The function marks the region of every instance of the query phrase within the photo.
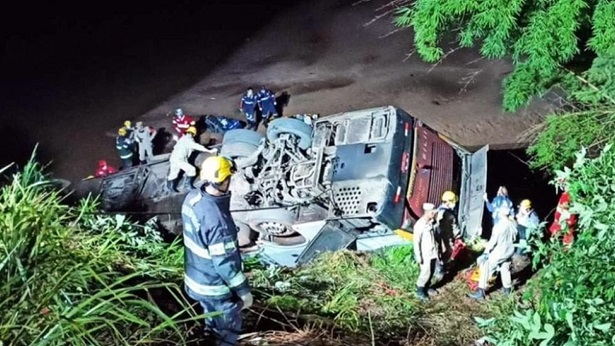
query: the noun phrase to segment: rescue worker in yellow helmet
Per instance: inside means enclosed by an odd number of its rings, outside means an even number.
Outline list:
[[[521,201],[518,207],[518,212],[516,215],[518,234],[518,244],[515,253],[519,255],[526,255],[529,251],[527,241],[530,234],[538,229],[540,222],[538,214],[533,210],[531,201],[528,198]]]
[[[120,157],[122,164],[121,169],[125,169],[131,167],[133,164],[133,160],[134,142],[128,137],[128,133],[127,128],[123,127],[118,130],[118,135],[116,138],[116,148]]]
[[[132,122],[130,120],[127,120],[123,122],[123,127],[126,128],[128,138],[134,141],[134,132],[135,128],[132,126]]]
[[[183,236],[185,249],[184,274],[184,288],[189,297],[199,302],[205,314],[212,315],[205,320],[205,331],[213,337],[216,345],[235,345],[241,331],[242,323],[241,310],[249,308],[254,301],[248,281],[242,270],[243,265],[238,246],[237,229],[230,212],[230,203],[231,195],[229,188],[231,177],[235,171],[234,161],[221,156],[213,156],[206,159],[201,165],[200,178],[205,182],[202,187],[190,191],[182,204]]]
[[[442,202],[438,208],[436,220],[437,224],[437,235],[442,247],[442,259],[445,264],[449,261],[452,253],[455,240],[462,239],[463,234],[459,226],[455,210],[456,205],[458,201],[457,195],[451,191],[445,191],[441,197]]]
[[[193,184],[196,177],[196,170],[194,166],[188,162],[189,158],[193,151],[207,152],[213,154],[217,154],[217,149],[209,149],[202,145],[195,142],[194,138],[197,134],[196,127],[190,126],[185,132],[185,134],[178,140],[173,149],[169,161],[169,174],[167,177],[167,187],[170,191],[177,192],[176,186],[176,179],[178,178],[180,171],[184,171],[184,189],[187,190],[193,187]]]

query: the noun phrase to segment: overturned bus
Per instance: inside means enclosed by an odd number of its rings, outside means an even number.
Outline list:
[[[258,253],[264,261],[286,266],[293,266],[307,262],[321,252],[349,248],[364,252],[405,242],[394,231],[402,227],[409,230],[421,214],[422,203],[438,203],[444,190],[453,190],[459,194],[458,217],[466,237],[480,236],[486,178],[487,147],[471,152],[449,140],[399,108],[386,106],[331,115],[307,122],[293,118],[282,118],[271,122],[265,135],[252,131],[240,129],[225,132],[220,148],[220,154],[233,158],[239,168],[231,181],[231,210],[242,238],[257,234]],[[162,155],[158,160],[102,179],[97,188],[101,193],[103,209],[110,211],[136,211],[158,217],[164,227],[177,234],[181,229],[180,207],[186,192],[178,194],[166,191],[164,182],[168,169],[168,155]],[[205,153],[196,158],[196,166],[204,159]]]

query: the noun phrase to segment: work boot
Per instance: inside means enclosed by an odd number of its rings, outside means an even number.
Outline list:
[[[176,180],[167,180],[167,189],[171,192],[179,193],[177,192],[179,192],[175,186]]]
[[[195,180],[196,177],[190,177],[186,176],[184,179],[184,185],[183,187],[185,191],[188,191],[195,188],[193,184]]]
[[[473,299],[480,300],[484,300],[485,298],[485,293],[484,289],[478,288],[474,293],[470,294],[468,294],[468,297]]]
[[[512,288],[509,287],[509,288],[504,287],[502,290],[503,295],[508,296],[512,293]]]
[[[421,287],[417,286],[417,290],[416,292],[417,298],[423,301],[425,301],[429,300],[429,298],[425,291],[425,287]]]

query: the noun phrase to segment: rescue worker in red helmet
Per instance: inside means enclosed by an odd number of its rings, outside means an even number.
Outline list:
[[[241,330],[242,322],[241,310],[252,306],[253,299],[248,280],[242,271],[242,259],[238,248],[237,229],[230,212],[230,204],[231,194],[229,190],[230,180],[235,171],[234,161],[221,156],[213,156],[206,159],[201,165],[200,178],[205,182],[201,188],[190,191],[183,202],[182,209],[184,249],[185,249],[184,276],[185,289],[189,297],[199,302],[205,313],[211,315],[205,319],[206,331],[215,338],[216,345],[235,345]]]
[[[106,161],[107,160],[99,160],[98,163],[98,168],[95,174],[95,177],[98,178],[106,177],[111,174],[115,173],[118,171],[113,167],[108,165]]]

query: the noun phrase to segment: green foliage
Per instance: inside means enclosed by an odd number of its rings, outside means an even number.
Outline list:
[[[427,62],[436,62],[445,55],[440,43],[453,32],[457,32],[456,40],[460,47],[480,46],[480,52],[485,57],[493,59],[513,56],[514,71],[504,80],[504,109],[513,110],[528,103],[533,96],[541,95],[555,84],[566,78],[567,72],[561,68],[587,56],[587,50],[596,54],[599,59],[611,59],[615,57],[615,4],[608,0],[509,0],[496,0],[470,1],[464,0],[420,0],[412,2],[400,0],[395,2],[401,6],[396,13],[395,24],[404,27],[411,27],[414,31],[414,42],[417,53]],[[589,36],[587,47],[583,47],[584,42],[578,37]],[[601,71],[600,63],[589,70]]]
[[[2,279],[0,286],[0,344],[15,345],[130,345],[162,342],[185,343],[185,329],[181,321],[197,318],[190,305],[183,297],[181,287],[175,284],[181,280],[182,266],[177,265],[182,252],[179,244],[164,244],[150,225],[140,226],[128,222],[121,217],[91,216],[98,206],[93,200],[85,200],[78,209],[62,204],[62,195],[45,177],[36,163],[32,161],[0,191],[0,275]],[[154,298],[166,296],[165,306],[159,305]]]
[[[544,244],[546,251],[539,255],[543,258],[547,254],[547,260],[539,278],[532,281],[530,299],[533,309],[517,313],[511,318],[501,317],[498,326],[493,328],[493,335],[500,345],[533,345],[541,341],[541,345],[613,345],[615,341],[614,325],[615,317],[615,258],[613,254],[615,250],[615,239],[612,235],[615,229],[615,152],[611,145],[607,145],[599,156],[593,159],[587,158],[585,149],[578,154],[573,168],[557,172],[558,178],[566,178],[570,193],[573,198],[571,212],[579,215],[579,234],[572,247],[568,250],[564,249],[559,238]]]
[[[418,270],[413,258],[411,245],[393,248],[378,254],[366,257],[357,253],[343,251],[324,255],[305,267],[290,271],[273,268],[253,271],[252,283],[256,292],[264,297],[268,304],[290,312],[309,314],[319,314],[333,318],[339,326],[355,331],[368,327],[368,316],[372,318],[373,327],[388,329],[407,325],[417,310],[413,292]]]

